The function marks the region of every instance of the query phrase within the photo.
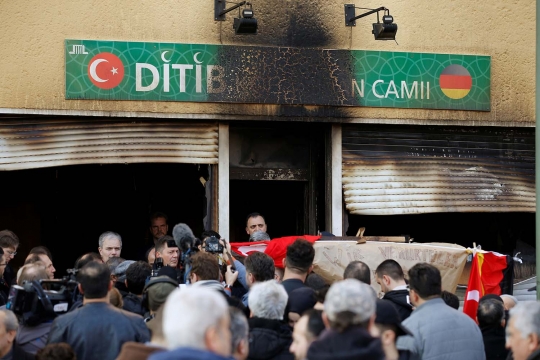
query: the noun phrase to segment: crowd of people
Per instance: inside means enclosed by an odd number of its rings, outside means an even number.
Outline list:
[[[443,291],[441,275],[437,268],[427,263],[417,263],[405,273],[399,263],[393,260],[385,260],[373,270],[361,261],[352,261],[344,270],[343,279],[330,284],[312,270],[315,252],[312,242],[299,238],[286,247],[286,254],[278,263],[266,253],[255,251],[244,257],[232,253],[230,245],[217,232],[209,231],[196,238],[186,224],[177,224],[169,235],[166,214],[156,213],[150,219],[150,231],[155,242],[142,260],[122,259],[122,237],[108,230],[99,237],[97,252],[82,255],[75,262],[74,279],[56,282],[52,253],[42,245],[31,250],[22,267],[16,272],[8,264],[17,254],[19,243],[17,235],[8,230],[0,231],[0,345],[0,359],[78,360],[140,360],[198,359],[211,360],[230,359],[243,360],[282,359],[311,360],[370,359],[477,360],[504,359],[527,360],[540,359],[540,302],[519,303],[513,296],[487,295],[479,299],[477,318],[473,319],[459,310],[459,301],[454,294]],[[270,239],[263,215],[255,213],[247,216],[246,231],[250,240]],[[371,285],[372,277],[380,285],[381,297]]]

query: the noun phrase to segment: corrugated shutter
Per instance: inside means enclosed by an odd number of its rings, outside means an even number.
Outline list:
[[[57,166],[88,164],[147,163],[183,163],[214,164],[218,162],[218,123],[192,123],[177,121],[128,120],[124,119],[119,121],[81,118],[70,120],[55,120],[35,118],[26,120],[4,120],[0,122],[0,170],[15,170]]]
[[[343,125],[343,183],[346,208],[351,214],[382,215],[446,212],[535,212],[534,145],[534,128],[436,127],[419,126]]]

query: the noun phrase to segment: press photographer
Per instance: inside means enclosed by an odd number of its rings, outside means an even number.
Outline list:
[[[169,235],[165,235],[158,240],[155,245],[155,259],[154,263],[152,267],[152,276],[157,276],[160,272],[161,268],[165,267],[169,267],[175,270],[176,274],[175,279],[180,283],[182,283],[183,276],[183,272],[179,267],[179,262],[180,252],[177,244],[173,238]]]

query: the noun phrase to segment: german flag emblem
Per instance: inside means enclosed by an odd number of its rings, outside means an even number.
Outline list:
[[[450,65],[443,70],[440,76],[439,80],[441,89],[446,96],[452,99],[460,99],[465,97],[469,93],[472,86],[472,79],[470,74],[467,69],[460,65]]]

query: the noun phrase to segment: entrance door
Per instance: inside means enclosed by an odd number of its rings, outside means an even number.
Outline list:
[[[303,234],[305,230],[304,215],[304,195],[306,182],[284,181],[269,181],[231,180],[230,185],[230,201],[231,241],[236,242],[246,241],[250,238],[245,231],[247,215],[256,212],[264,216],[268,227],[267,233],[273,238],[290,235]]]
[[[325,169],[324,165],[326,124],[292,123],[273,123],[244,124],[244,123],[230,124],[230,189],[230,214],[230,242],[248,241],[248,236],[245,231],[247,215],[254,212],[262,214],[266,220],[271,238],[293,235],[316,234],[320,229],[324,230]]]

